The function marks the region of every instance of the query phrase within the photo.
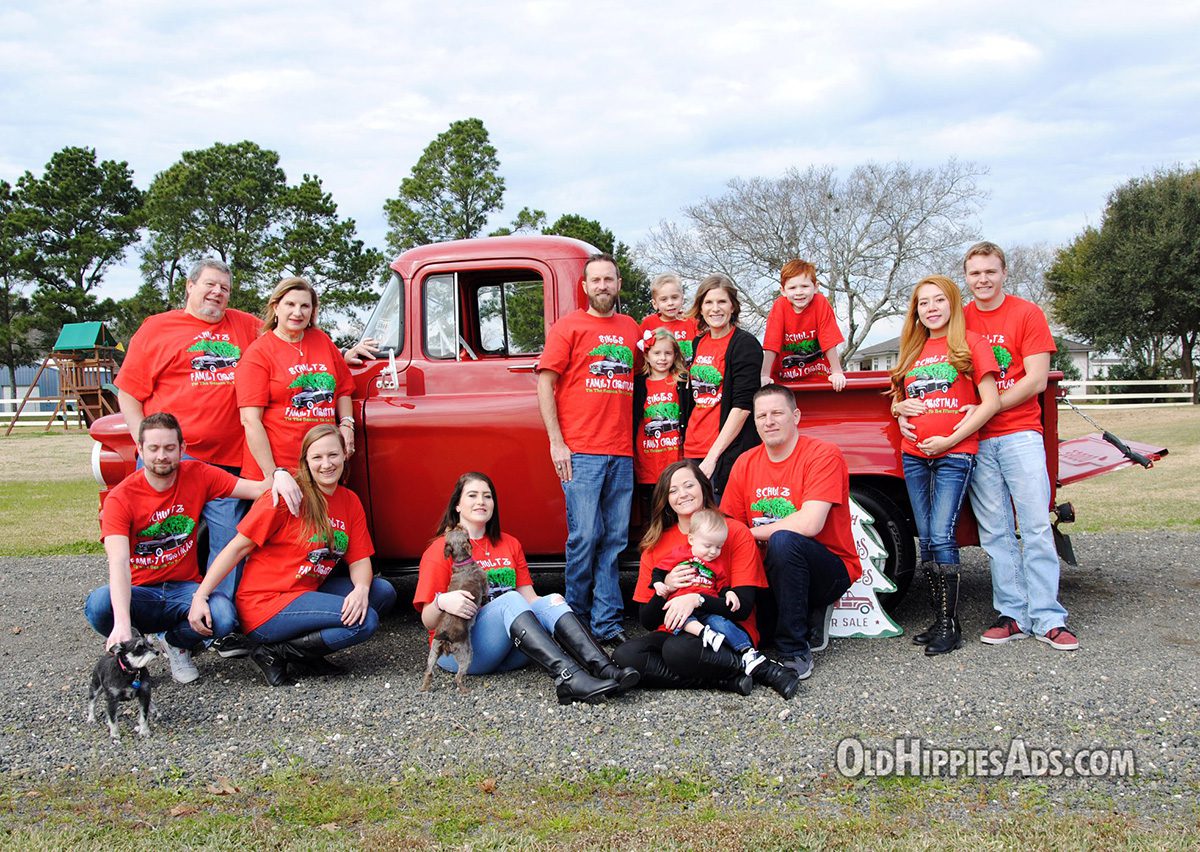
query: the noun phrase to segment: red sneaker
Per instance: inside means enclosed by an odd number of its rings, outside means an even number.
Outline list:
[[[980,641],[985,644],[998,645],[1027,638],[1029,634],[1023,632],[1015,620],[1007,616],[1000,616],[994,624],[981,634]]]
[[[1079,643],[1077,638],[1070,629],[1065,626],[1061,626],[1050,630],[1044,635],[1037,636],[1038,640],[1048,645],[1057,650],[1066,651],[1072,651],[1078,649]]]

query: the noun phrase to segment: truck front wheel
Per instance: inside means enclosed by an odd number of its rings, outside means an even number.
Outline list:
[[[889,614],[893,613],[907,592],[915,574],[917,556],[915,544],[915,533],[905,512],[888,495],[868,485],[852,484],[850,489],[852,498],[873,518],[873,526],[887,553],[882,570],[897,587],[897,592],[877,595],[880,603]]]

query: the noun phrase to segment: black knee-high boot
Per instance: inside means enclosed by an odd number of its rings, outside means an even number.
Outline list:
[[[956,613],[960,581],[957,565],[939,565],[937,570],[946,572],[941,575],[940,588],[941,592],[937,620],[935,625],[933,638],[925,648],[925,655],[932,656],[948,653],[962,647],[961,629]]]
[[[557,696],[560,704],[569,704],[579,700],[589,703],[599,703],[606,696],[617,691],[619,687],[618,681],[593,677],[554,641],[545,630],[532,612],[522,612],[511,624],[509,634],[515,646],[554,677]]]
[[[701,644],[697,662],[702,669],[706,684],[727,691],[735,692],[747,696],[751,694],[754,682],[751,676],[745,673],[739,655],[724,646],[715,651]]]
[[[591,634],[573,612],[568,612],[559,618],[554,627],[554,637],[558,644],[583,665],[590,674],[599,679],[616,681],[619,686],[616,694],[621,694],[636,686],[640,678],[639,672],[634,668],[618,666],[602,648],[597,644]]]
[[[333,652],[323,640],[320,631],[315,631],[287,641],[292,650],[298,652],[298,657],[289,656],[289,671],[296,677],[324,676],[335,676],[345,674],[346,669],[328,660],[325,656]]]
[[[933,639],[937,623],[937,616],[940,608],[942,575],[936,571],[934,562],[922,562],[921,567],[927,582],[930,608],[934,616],[934,621],[923,632],[913,635],[911,641],[915,644],[923,646],[929,644]]]

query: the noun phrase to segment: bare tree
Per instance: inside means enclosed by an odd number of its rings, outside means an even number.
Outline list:
[[[1005,249],[1008,274],[1004,289],[1041,306],[1052,319],[1052,301],[1050,292],[1045,281],[1045,274],[1055,262],[1056,249],[1044,241],[1032,244],[1017,244]]]
[[[952,159],[934,168],[916,168],[903,162],[858,165],[842,180],[832,167],[791,169],[779,178],[732,179],[723,195],[684,208],[682,223],[662,221],[637,248],[644,265],[671,268],[694,280],[713,272],[723,272],[737,282],[746,302],[744,314],[762,323],[778,290],[778,271],[787,260],[798,257],[813,261],[828,290],[834,308],[849,330],[843,360],[854,354],[877,320],[903,312],[908,288],[925,274],[953,272],[965,244],[977,238],[974,220],[984,195],[975,182],[987,169]]]

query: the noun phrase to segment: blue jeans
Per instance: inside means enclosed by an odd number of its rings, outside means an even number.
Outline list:
[[[237,526],[249,509],[251,502],[229,497],[208,501],[203,508],[201,517],[208,529],[208,549],[207,564],[203,566],[201,573],[205,573],[216,557],[233,538],[237,532]],[[231,600],[235,599],[237,585],[240,581],[244,560],[236,565],[217,586],[216,590]],[[238,469],[220,465],[213,465],[234,476],[238,476]],[[139,454],[136,467],[138,471],[143,468],[143,461]],[[184,453],[182,460],[198,460]]]
[[[905,480],[917,529],[922,562],[934,562],[940,565],[959,565],[960,559],[955,531],[962,504],[967,492],[975,459],[972,454],[954,453],[935,458],[925,458],[903,453],[902,458]]]
[[[781,658],[791,658],[808,654],[810,647],[808,641],[810,611],[822,610],[842,596],[851,585],[848,572],[843,561],[817,540],[789,530],[778,530],[768,539],[764,562],[770,588],[777,611],[775,630],[775,646]]]
[[[975,472],[970,485],[972,506],[978,523],[980,542],[990,559],[994,607],[999,614],[1014,619],[1023,631],[1041,635],[1066,623],[1067,611],[1058,601],[1059,563],[1050,522],[1050,490],[1042,435],[1032,430],[980,440]],[[1013,514],[1014,505],[1020,530],[1019,542]]]
[[[572,454],[572,480],[562,484],[566,504],[568,531],[566,546],[565,591],[567,604],[586,623],[590,620],[590,631],[601,640],[610,638],[622,630],[623,601],[619,585],[618,556],[627,545],[633,488],[633,462],[631,456]]]
[[[687,621],[695,621],[707,626],[727,639],[731,648],[739,653],[751,648],[753,644],[747,632],[736,623],[724,616],[710,613],[695,612]],[[677,634],[683,629],[681,628],[672,632]]]
[[[368,601],[368,609],[362,624],[347,627],[342,621],[341,610],[345,597],[354,589],[350,577],[338,576],[327,579],[318,590],[306,592],[292,601],[283,610],[246,635],[258,644],[285,641],[320,630],[322,640],[332,652],[364,642],[376,632],[380,617],[391,610],[397,599],[395,588],[387,581],[377,577],[372,580]]]
[[[532,605],[516,591],[508,591],[486,604],[479,610],[471,629],[472,660],[467,673],[473,675],[510,671],[524,666],[530,661],[525,654],[514,647],[509,632],[512,622],[523,612],[532,612],[546,631],[552,635],[559,618],[569,610],[567,603],[552,604],[548,597],[539,597]],[[458,672],[457,662],[451,655],[442,655],[437,662],[439,667],[450,672]]]
[[[174,581],[161,584],[131,587],[130,611],[131,625],[143,634],[163,633],[170,644],[178,648],[189,650],[206,640],[190,626],[187,620],[194,592],[199,588],[199,584],[191,581]],[[111,633],[114,623],[110,587],[106,585],[91,592],[86,599],[84,607],[86,619],[95,630],[106,637]],[[208,600],[212,619],[213,639],[224,636],[236,629],[237,619],[233,601],[219,591],[215,591]]]

